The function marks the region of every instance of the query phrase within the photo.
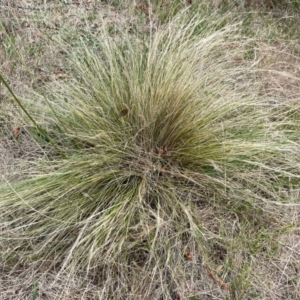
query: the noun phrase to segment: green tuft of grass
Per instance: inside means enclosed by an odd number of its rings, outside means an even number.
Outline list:
[[[33,259],[40,270],[47,261],[47,270],[69,271],[69,276],[83,273],[104,285],[103,297],[107,299],[133,298],[141,294],[149,296],[151,291],[168,299],[172,299],[181,280],[188,278],[185,253],[192,250],[199,257],[201,274],[205,274],[205,268],[226,263],[227,251],[241,235],[244,227],[256,232],[266,231],[263,242],[261,234],[253,241],[249,238],[241,255],[245,260],[245,270],[234,279],[229,275],[228,280],[234,282],[232,294],[239,296],[249,290],[248,266],[266,242],[275,237],[281,224],[282,207],[293,205],[288,194],[300,183],[299,124],[299,104],[292,102],[273,103],[268,95],[262,93],[263,84],[258,78],[265,70],[258,67],[259,57],[252,55],[247,59],[252,42],[241,35],[239,24],[223,26],[223,18],[212,26],[204,27],[205,21],[195,17],[186,25],[177,19],[151,35],[150,41],[140,41],[126,35],[114,41],[104,29],[97,43],[88,44],[80,38],[70,44],[58,38],[57,45],[69,54],[67,67],[70,77],[57,83],[42,95],[36,94],[20,105],[26,121],[36,127],[35,136],[47,157],[24,162],[22,176],[16,182],[4,177],[4,183],[0,185],[0,210],[1,230],[9,248],[20,255],[20,265]],[[132,289],[132,282],[139,280],[138,290]],[[238,290],[245,277],[248,281]]]

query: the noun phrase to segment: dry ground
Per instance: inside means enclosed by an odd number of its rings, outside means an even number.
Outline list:
[[[112,34],[119,38],[123,29],[140,37],[148,38],[149,30],[155,30],[161,21],[155,11],[146,13],[143,9],[130,4],[119,7],[100,1],[79,0],[75,1],[50,1],[0,0],[0,20],[4,26],[0,30],[0,70],[20,98],[28,96],[28,90],[33,89],[40,91],[45,85],[51,85],[72,75],[64,65],[64,53],[60,53],[58,49],[48,45],[48,39],[56,35],[66,35],[70,32],[76,32],[86,38],[98,34],[103,23],[108,24]],[[187,261],[186,270],[192,274],[189,281],[183,280],[174,299],[256,299],[295,300],[300,298],[300,207],[296,205],[282,209],[282,223],[293,228],[278,234],[265,245],[250,260],[246,257],[242,245],[247,245],[247,240],[252,238],[252,232],[244,232],[227,258],[220,248],[220,268],[216,272],[220,278],[226,278],[226,274],[222,274],[221,266],[231,259],[236,273],[240,272],[240,280],[234,283],[237,291],[235,295],[231,295],[206,273],[198,274],[202,267],[201,261],[197,259],[198,254],[191,249],[192,261]],[[251,19],[246,19],[245,31],[254,31],[253,46],[249,51],[249,57],[236,59],[249,59],[253,56],[260,57],[261,78],[264,88],[261,92],[274,97],[274,101],[280,105],[280,101],[300,101],[300,46],[299,42],[300,31],[288,31],[290,20],[293,25],[293,13],[284,11],[276,23],[269,18],[264,24],[253,9]],[[34,262],[30,265],[24,263],[24,269],[15,269],[9,251],[2,251],[0,239],[0,270],[0,298],[5,300],[14,299],[100,299],[104,288],[97,282],[83,282],[81,277],[66,281],[68,274],[61,274],[58,279],[55,272],[45,275],[41,269],[37,274]],[[26,126],[20,116],[16,114],[12,98],[4,86],[0,82],[0,164],[1,174],[14,177],[22,174],[21,159],[25,157],[29,159],[43,156],[43,151],[26,133]],[[299,188],[286,195],[293,201],[299,200]],[[257,40],[255,33],[261,25],[265,24],[266,28]],[[17,142],[14,138],[14,130],[20,126],[20,137]],[[141,295],[139,299],[155,299],[155,295],[147,295],[145,290],[145,295]],[[132,286],[139,284],[139,278],[133,278]],[[244,293],[250,284],[252,287],[250,292]],[[252,1],[246,2],[246,10]],[[274,72],[263,71],[264,68]],[[257,7],[256,1],[252,8]],[[189,1],[183,3],[183,8]],[[269,254],[276,252],[275,256]],[[28,68],[31,73],[29,77]]]

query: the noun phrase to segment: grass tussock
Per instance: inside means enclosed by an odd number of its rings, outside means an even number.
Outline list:
[[[253,41],[242,37],[239,24],[213,27],[195,17],[185,26],[177,20],[152,34],[150,41],[140,42],[126,35],[116,42],[103,31],[100,39],[92,46],[81,40],[69,44],[61,40],[55,42],[68,54],[76,46],[75,54],[68,55],[68,69],[71,76],[42,93],[23,101],[27,134],[35,138],[46,155],[41,158],[24,161],[22,176],[17,181],[2,177],[0,209],[1,231],[6,244],[2,249],[6,260],[18,265],[32,264],[45,273],[58,270],[57,278],[66,271],[71,280],[75,274],[84,274],[102,287],[101,299],[174,299],[182,282],[190,279],[189,269],[189,253],[193,253],[192,259],[197,265],[199,278],[206,276],[208,270],[220,265],[226,269],[223,280],[233,283],[229,289],[232,296],[238,298],[246,291],[238,288],[240,282],[248,280],[246,269],[250,268],[256,254],[266,247],[266,242],[284,231],[281,216],[285,206],[299,205],[299,198],[292,200],[291,194],[299,189],[300,176],[299,131],[299,103],[286,101],[278,102],[262,92],[263,84],[258,78],[267,70],[259,68],[260,57],[248,54]],[[235,253],[241,239],[245,247],[239,254],[239,260],[245,260],[245,270],[235,270],[233,261],[227,258],[227,252]]]

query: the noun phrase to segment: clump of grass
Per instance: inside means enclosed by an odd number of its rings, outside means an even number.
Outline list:
[[[32,261],[40,269],[68,271],[70,275],[85,273],[103,286],[102,297],[106,299],[136,299],[140,296],[154,298],[163,295],[164,299],[173,299],[181,279],[185,280],[190,276],[186,271],[186,253],[190,251],[199,257],[200,274],[205,274],[205,268],[219,264],[233,240],[244,227],[255,231],[273,229],[282,225],[280,219],[282,206],[289,203],[288,192],[299,185],[299,107],[294,103],[271,103],[269,98],[261,92],[261,82],[256,79],[261,71],[257,69],[258,57],[243,60],[252,42],[242,38],[237,24],[218,29],[194,19],[182,26],[178,20],[153,34],[150,41],[142,43],[126,36],[116,42],[103,32],[95,49],[78,40],[76,51],[69,58],[70,79],[59,83],[45,93],[46,97],[37,95],[24,103],[24,109],[36,123],[36,131],[29,131],[48,152],[47,158],[25,161],[21,179],[0,185],[0,218],[3,235],[9,248],[23,264]],[[62,42],[58,44],[68,53],[75,44],[69,45]]]

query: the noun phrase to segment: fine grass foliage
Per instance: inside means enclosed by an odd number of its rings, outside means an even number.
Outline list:
[[[101,38],[92,44],[78,38],[71,45],[58,36],[51,41],[68,53],[68,78],[47,86],[46,90],[33,93],[29,100],[21,100],[20,114],[24,116],[28,136],[34,137],[46,154],[44,157],[24,161],[18,180],[10,180],[10,174],[3,175],[0,187],[0,216],[2,237],[6,244],[1,247],[4,254],[9,250],[16,264],[34,263],[36,268],[47,272],[58,270],[61,274],[67,271],[70,278],[76,274],[85,274],[103,286],[100,299],[175,299],[180,281],[189,280],[186,253],[193,252],[193,260],[198,262],[198,277],[205,276],[207,268],[212,269],[221,264],[225,268],[223,280],[233,284],[232,297],[242,297],[251,287],[248,271],[257,252],[261,251],[282,230],[281,213],[285,206],[298,205],[299,198],[291,203],[290,192],[299,186],[299,105],[295,102],[275,102],[262,92],[262,83],[258,78],[265,70],[258,69],[259,57],[254,55],[245,60],[253,41],[243,37],[240,31],[240,24],[221,26],[204,25],[196,16],[186,25],[178,19],[152,33],[148,41],[141,41],[129,35],[111,38],[105,30],[101,31]],[[235,273],[233,261],[226,253],[238,240],[245,239],[244,228],[253,233],[243,244],[241,259],[245,259],[245,269]],[[238,289],[242,277],[247,279],[247,284]]]

